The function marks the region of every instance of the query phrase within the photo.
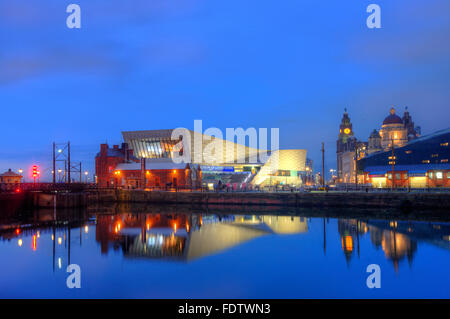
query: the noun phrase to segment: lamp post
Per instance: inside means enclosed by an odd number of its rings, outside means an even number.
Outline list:
[[[322,154],[322,187],[325,188],[325,173],[324,156],[325,153],[324,142],[322,142],[322,146],[321,150]]]
[[[84,172],[85,176],[86,183],[87,185],[88,179],[87,181],[88,177],[88,173],[89,175],[88,171],[86,171]]]
[[[355,190],[357,190],[358,186],[358,170],[357,166],[358,156],[358,142],[359,141],[355,140]]]

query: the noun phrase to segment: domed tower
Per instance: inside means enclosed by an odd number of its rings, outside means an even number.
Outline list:
[[[389,115],[385,118],[383,122],[382,127],[379,133],[381,137],[381,145],[384,150],[390,148],[392,143],[393,143],[395,147],[400,147],[404,145],[408,142],[407,130],[401,118],[395,114],[395,109],[392,107]]]
[[[356,146],[356,138],[354,137],[354,133],[352,129],[352,124],[346,109],[345,110],[341,121],[337,143],[337,163],[338,177],[338,181],[344,182],[344,170],[349,170],[344,168],[343,158],[346,153],[350,152],[354,153]]]
[[[381,141],[381,137],[379,133],[375,128],[371,134],[370,134],[368,142],[368,154],[371,154],[382,150]]]

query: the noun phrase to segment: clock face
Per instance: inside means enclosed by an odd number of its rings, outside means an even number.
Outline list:
[[[349,134],[350,133],[350,129],[349,128],[345,128],[344,131],[345,134]]]

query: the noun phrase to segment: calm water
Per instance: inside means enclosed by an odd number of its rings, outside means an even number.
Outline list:
[[[0,297],[5,298],[450,298],[450,223],[438,222],[358,219],[349,217],[345,219],[285,215],[281,212],[257,214],[252,213],[201,211],[192,212],[175,208],[121,208],[57,212],[45,211],[7,216],[3,214],[0,226]],[[66,268],[71,262],[81,266],[81,289],[68,289],[66,285]],[[381,268],[381,289],[369,289],[366,285],[366,266],[377,263]]]

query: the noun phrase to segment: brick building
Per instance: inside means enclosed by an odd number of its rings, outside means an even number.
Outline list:
[[[101,144],[100,151],[95,158],[97,183],[99,187],[117,187],[129,189],[162,188],[196,188],[201,186],[201,173],[200,166],[195,164],[175,163],[170,159],[162,158],[143,158],[139,159],[134,156],[133,150],[129,149],[127,143],[122,143],[122,146],[115,145],[110,149],[107,144]]]
[[[100,144],[100,152],[96,155],[95,160],[95,169],[96,173],[97,183],[99,187],[108,187],[113,186],[112,182],[114,177],[113,173],[117,165],[121,163],[128,163],[130,162],[139,163],[139,159],[134,156],[133,150],[128,148],[128,144],[123,142],[120,148],[119,145],[114,145],[113,148],[109,148],[107,144]]]

